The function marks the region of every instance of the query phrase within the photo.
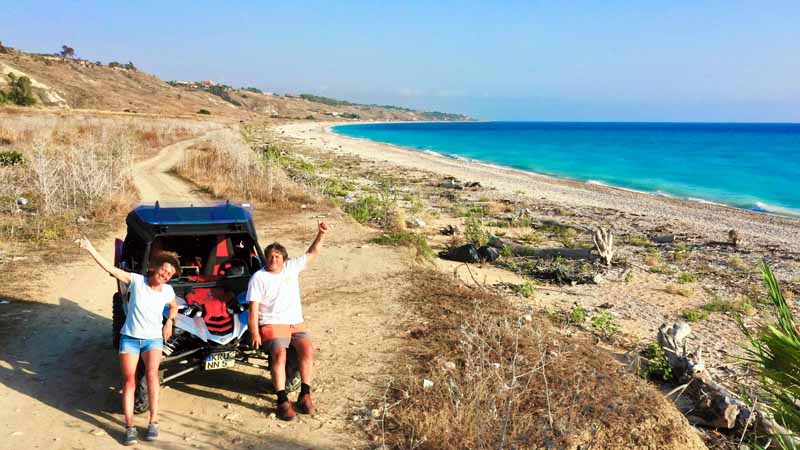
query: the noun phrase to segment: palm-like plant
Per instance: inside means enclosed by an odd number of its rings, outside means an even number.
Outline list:
[[[762,261],[760,268],[776,317],[776,322],[764,326],[755,332],[748,331],[739,320],[740,326],[748,338],[750,345],[746,350],[750,356],[749,360],[753,363],[759,376],[761,386],[768,397],[767,404],[773,415],[776,422],[784,427],[795,436],[800,435],[800,335],[792,313],[782,293],[775,275],[767,264]],[[797,450],[796,439],[787,439],[783,436],[775,436],[783,448]]]

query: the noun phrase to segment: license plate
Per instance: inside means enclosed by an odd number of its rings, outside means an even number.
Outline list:
[[[225,352],[212,353],[207,356],[205,362],[205,370],[211,370],[227,368],[233,367],[235,364],[235,351],[229,351]]]

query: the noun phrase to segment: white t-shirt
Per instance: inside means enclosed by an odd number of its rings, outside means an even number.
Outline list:
[[[280,273],[274,274],[267,271],[265,267],[254,274],[249,282],[247,296],[248,302],[259,302],[259,325],[272,324],[282,324],[293,325],[303,322],[302,310],[300,296],[299,275],[306,267],[308,256],[304,253],[301,257],[290,259],[285,262],[283,269]]]
[[[120,334],[139,339],[153,339],[162,337],[162,323],[164,306],[172,302],[176,295],[171,285],[163,284],[160,292],[154,290],[147,285],[145,277],[139,274],[131,273],[130,294],[126,319]]]

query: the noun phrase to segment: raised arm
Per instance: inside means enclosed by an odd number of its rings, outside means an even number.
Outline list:
[[[307,257],[307,264],[315,260],[319,254],[322,246],[322,242],[325,234],[329,231],[330,227],[322,221],[318,227],[318,232],[314,240],[310,246],[306,253]]]
[[[99,254],[88,239],[85,237],[81,237],[78,241],[80,248],[85,249],[92,257],[101,268],[120,281],[129,285],[131,281],[130,273],[115,267]]]

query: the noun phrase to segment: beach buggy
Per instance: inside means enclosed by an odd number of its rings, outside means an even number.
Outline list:
[[[248,205],[229,203],[206,206],[162,206],[157,202],[152,205],[139,205],[127,215],[127,234],[124,240],[116,239],[114,265],[120,269],[144,275],[149,270],[148,261],[161,250],[175,252],[180,256],[181,275],[169,281],[175,292],[179,310],[175,323],[174,335],[165,343],[159,376],[162,385],[191,372],[234,368],[237,364],[260,367],[251,363],[251,359],[269,360],[268,354],[250,347],[248,324],[249,306],[245,300],[249,277],[263,266],[264,256],[259,244]],[[125,321],[128,298],[128,286],[118,281],[118,289],[113,298],[113,344],[115,349],[119,347],[120,331]],[[150,409],[143,364],[141,360],[137,369],[134,411],[140,413]],[[299,366],[296,352],[290,347],[287,357],[286,369],[287,391],[297,390],[300,385]]]

